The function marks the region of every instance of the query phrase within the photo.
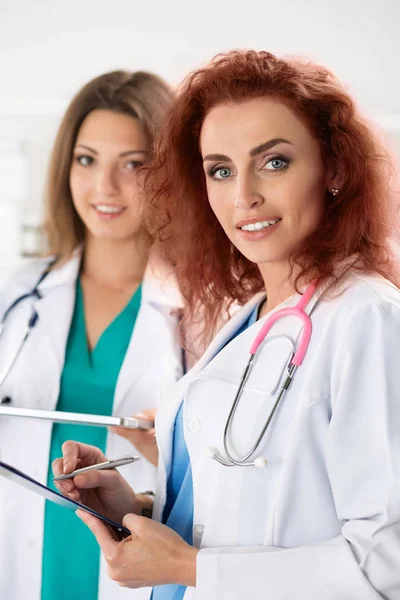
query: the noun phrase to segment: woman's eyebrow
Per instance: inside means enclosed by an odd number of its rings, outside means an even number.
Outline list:
[[[291,142],[283,138],[275,138],[271,140],[263,143],[257,146],[250,150],[249,155],[250,157],[254,157],[263,152],[266,151],[279,144],[282,143],[293,145]],[[226,155],[220,154],[208,154],[203,158],[203,162],[208,161],[231,161],[230,157]]]
[[[75,147],[75,149],[82,148],[86,150],[88,150],[94,154],[96,154],[97,156],[98,152],[96,150],[84,144],[77,144]]]
[[[120,157],[124,157],[128,156],[132,154],[142,154],[146,155],[148,152],[147,150],[143,150],[139,149],[139,150],[132,149],[130,150],[124,151],[119,154]],[[91,152],[96,155],[99,153],[94,149],[84,144],[79,144],[74,148],[79,149],[77,148],[82,148]]]
[[[145,155],[149,152],[146,150],[128,150],[128,151],[121,152],[119,156],[122,157],[129,156],[127,155],[134,154],[143,154]]]
[[[231,160],[228,156],[220,154],[208,154],[210,155],[206,155],[203,159],[203,162],[208,161],[229,161]]]
[[[254,157],[263,152],[270,149],[275,146],[281,143],[285,143],[288,144],[293,145],[291,142],[283,138],[275,138],[271,140],[263,143],[250,150],[249,155],[251,156],[249,157]]]

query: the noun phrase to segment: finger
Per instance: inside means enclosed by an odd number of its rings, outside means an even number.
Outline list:
[[[109,427],[109,431],[110,431],[119,435],[131,441],[134,445],[154,443],[155,433],[155,429],[153,428],[145,431],[143,430],[136,430],[127,428],[119,427]]]
[[[146,443],[147,437],[151,437],[155,435],[155,429],[154,427],[148,430],[134,429],[123,427],[109,427],[109,431],[110,431],[119,435],[127,439],[133,443],[138,442],[136,443],[142,442],[142,439]],[[133,419],[134,418],[150,421],[154,423],[157,409],[150,409],[139,412],[133,415]]]
[[[62,448],[64,464],[63,471],[65,474],[71,472],[77,468],[78,462],[82,465],[87,466],[101,462],[105,462],[107,459],[98,447],[72,441],[68,441],[63,444]]]
[[[131,531],[132,535],[138,537],[136,531],[136,530],[141,521],[145,520],[146,518],[132,513],[128,513],[130,514],[125,515],[122,521],[122,525]]]
[[[76,476],[73,481],[77,489],[91,489],[100,487],[109,490],[114,490],[120,485],[121,479],[121,475],[115,470],[97,470],[93,471],[89,471]]]
[[[155,421],[156,415],[156,409],[152,409],[150,410],[146,410],[136,414],[132,416],[140,420],[150,421],[153,426],[153,430],[154,428]]]
[[[154,421],[156,415],[157,409],[150,409],[139,412],[133,415],[134,417],[135,418],[149,420]]]
[[[71,477],[70,479],[57,481],[53,478],[53,482],[59,491],[69,491],[75,488],[74,483],[74,479]],[[63,473],[63,459],[56,459],[53,463],[53,471],[54,477],[58,477],[56,476]],[[78,470],[82,461],[78,458],[77,466]],[[60,461],[59,465],[54,468],[54,462]]]
[[[63,470],[64,462],[62,458],[57,458],[59,459],[55,459],[52,464],[53,475],[56,477],[62,474],[63,474]]]
[[[79,446],[80,446],[77,442],[71,441],[67,441],[62,445],[63,461],[63,473],[66,474],[71,472],[76,469],[80,451]]]
[[[64,495],[66,495],[73,490],[75,486],[72,481],[68,480],[69,481],[64,481],[60,482],[54,481],[54,485],[58,490],[60,492]],[[63,459],[60,458],[53,461],[52,466],[53,473],[55,477],[63,473]]]
[[[114,426],[112,426],[108,428],[108,430],[109,432],[114,433],[120,436],[125,438],[129,438],[129,433],[127,429],[127,428],[120,427]]]
[[[63,481],[53,481],[53,483],[56,488],[61,494],[65,496],[67,495],[76,489],[72,481],[70,480],[67,480]]]
[[[87,525],[94,535],[106,558],[112,556],[114,551],[119,542],[115,539],[110,531],[107,527],[101,520],[87,512],[80,509],[76,511],[76,515]]]

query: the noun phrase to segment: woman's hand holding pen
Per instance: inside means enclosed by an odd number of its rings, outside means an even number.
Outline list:
[[[133,534],[121,541],[117,541],[109,529],[101,520],[82,510],[77,510],[77,515],[92,531],[101,547],[108,565],[108,572],[111,578],[124,587],[134,588],[176,583],[188,586],[195,586],[197,549],[189,545],[173,530],[162,524],[140,515],[144,508],[151,508],[152,501],[148,496],[136,495],[123,477],[115,470],[93,470],[77,475],[72,479],[58,481],[54,483],[62,494],[80,502],[117,522],[121,523]],[[63,458],[53,461],[53,471],[55,476],[70,473],[76,469],[105,462],[106,458],[98,448],[77,442],[69,441],[62,446]]]
[[[130,486],[117,470],[93,470],[76,476],[72,479],[54,482],[59,491],[64,495],[89,507],[119,523],[127,513],[141,513],[141,498],[137,497]],[[53,472],[55,476],[72,472],[76,469],[104,462],[107,460],[103,453],[96,447],[71,441],[67,441],[62,448],[64,458],[56,459],[53,463]]]
[[[108,573],[110,577],[124,587],[135,588],[175,583],[190,586],[196,586],[196,557],[199,550],[187,544],[176,532],[165,525],[147,518],[133,514],[127,514],[121,523],[133,534],[122,541],[117,541],[107,527],[101,520],[82,510],[78,510],[77,514],[81,519],[92,531],[101,547],[108,566]]]

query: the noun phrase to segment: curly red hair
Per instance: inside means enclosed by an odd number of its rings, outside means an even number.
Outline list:
[[[291,259],[291,264],[300,266],[300,273],[294,280],[296,288],[305,281],[317,278],[322,282],[334,275],[335,265],[351,257],[358,257],[357,268],[364,271],[377,272],[395,282],[396,277],[388,240],[396,222],[393,199],[389,185],[390,160],[368,126],[357,113],[353,102],[333,75],[325,68],[297,59],[281,59],[267,52],[233,51],[225,55],[219,55],[206,67],[190,74],[182,84],[178,97],[171,108],[156,145],[156,157],[147,174],[145,187],[150,199],[147,211],[149,227],[164,256],[174,265],[179,285],[187,304],[184,321],[193,323],[200,308],[205,342],[212,333],[218,318],[229,303],[236,301],[242,304],[263,288],[263,281],[256,265],[241,255],[224,233],[208,202],[199,144],[200,131],[205,117],[213,106],[230,101],[237,102],[268,95],[283,101],[303,118],[320,144],[323,161],[340,161],[345,173],[345,181],[338,197],[326,194],[325,218],[317,231],[306,240]]]

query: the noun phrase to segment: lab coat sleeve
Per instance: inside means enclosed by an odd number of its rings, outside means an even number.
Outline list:
[[[342,535],[326,541],[294,548],[258,547],[210,548],[200,550],[197,559],[196,600],[243,600],[249,598],[271,600],[400,600],[400,367],[398,350],[400,337],[400,307],[377,300],[353,311],[345,325],[341,324],[331,354],[331,400],[332,416],[327,433],[324,458],[329,476],[338,519],[343,523]]]
[[[2,275],[0,278],[0,319],[2,319],[6,310],[13,300],[12,295],[12,291],[14,286],[13,281],[9,275]]]

